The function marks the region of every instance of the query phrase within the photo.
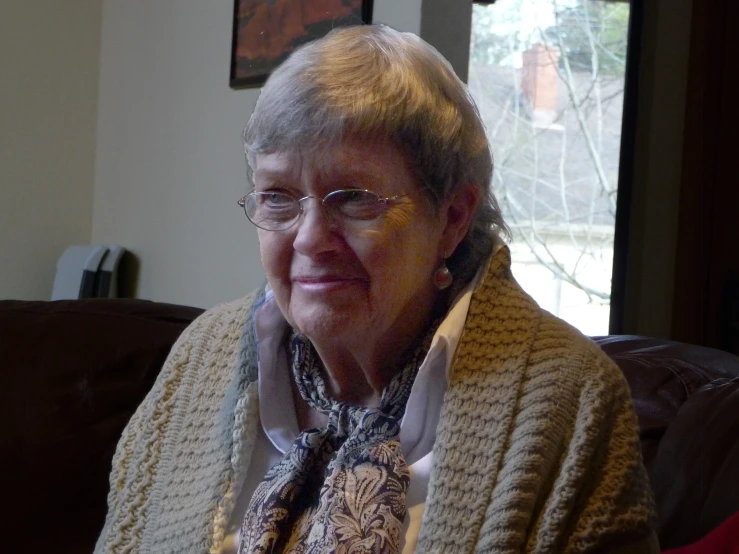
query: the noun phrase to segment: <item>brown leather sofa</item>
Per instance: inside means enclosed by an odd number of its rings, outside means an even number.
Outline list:
[[[105,516],[108,472],[117,440],[126,422],[151,386],[171,346],[185,327],[200,313],[200,309],[136,300],[88,300],[52,302],[0,301],[0,474],[2,478],[3,552],[53,552],[57,554],[90,554]],[[660,539],[663,549],[681,546],[699,539],[739,509],[739,358],[725,352],[643,337],[614,336],[595,339],[623,370],[630,384],[640,422],[643,451],[660,512]]]

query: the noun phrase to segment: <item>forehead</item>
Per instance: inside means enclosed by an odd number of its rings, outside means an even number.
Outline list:
[[[410,179],[411,173],[405,155],[396,147],[388,142],[365,142],[354,140],[308,152],[279,152],[256,155],[254,178],[258,181],[263,179],[280,178],[295,180],[307,175],[327,178],[338,176],[371,177],[376,180],[387,181],[396,181],[400,179]]]

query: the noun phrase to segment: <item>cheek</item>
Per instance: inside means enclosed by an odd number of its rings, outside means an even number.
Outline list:
[[[360,246],[354,249],[368,272],[372,277],[372,288],[373,296],[386,296],[391,291],[402,292],[406,295],[414,296],[416,292],[425,291],[436,267],[438,246],[433,239],[434,230],[427,226],[414,227],[412,234],[410,228],[400,229],[385,234],[370,248],[363,250]]]
[[[290,325],[294,325],[290,314],[290,301],[291,295],[290,282],[291,248],[287,248],[284,241],[270,234],[264,238],[260,233],[260,254],[262,265],[278,306]]]
[[[291,243],[283,239],[283,237],[275,236],[274,233],[260,232],[259,236],[260,252],[261,261],[267,277],[273,288],[276,288],[281,281],[289,280],[289,276],[291,256]]]

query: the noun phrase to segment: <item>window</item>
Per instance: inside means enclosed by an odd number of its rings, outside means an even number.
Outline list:
[[[495,162],[494,188],[512,232],[513,272],[520,284],[546,309],[591,335],[608,334],[612,265],[629,16],[629,4],[589,0],[499,0],[491,5],[474,4],[468,88],[478,105],[490,139]]]

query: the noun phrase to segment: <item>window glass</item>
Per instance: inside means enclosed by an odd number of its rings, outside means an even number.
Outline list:
[[[512,250],[514,275],[521,285],[546,309],[590,335],[608,334],[613,246],[622,118],[629,3],[589,0],[500,0],[490,5],[474,4],[468,87],[478,106],[490,138],[495,162],[494,189],[513,233]]]

